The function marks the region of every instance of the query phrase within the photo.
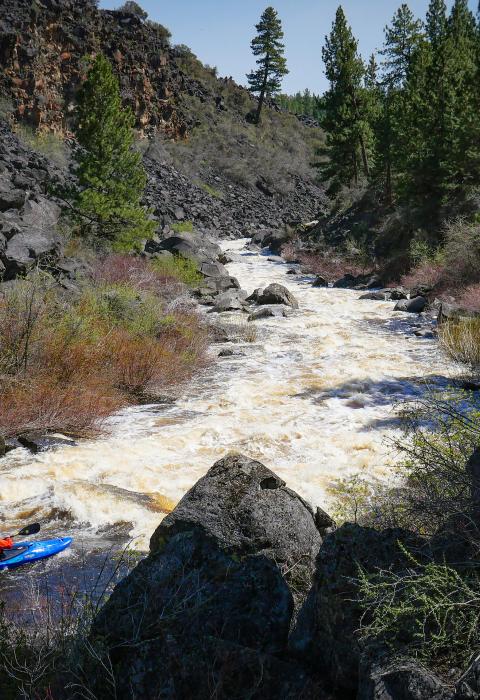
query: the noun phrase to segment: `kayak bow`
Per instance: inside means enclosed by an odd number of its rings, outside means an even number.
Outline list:
[[[69,547],[72,541],[72,537],[65,537],[48,540],[28,542],[20,542],[15,544],[12,549],[5,550],[3,558],[0,558],[0,570],[15,568],[24,564],[31,563],[54,555],[64,550]]]

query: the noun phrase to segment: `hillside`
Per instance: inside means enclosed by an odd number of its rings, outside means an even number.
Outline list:
[[[185,47],[170,47],[168,30],[156,23],[143,21],[129,13],[98,10],[93,0],[29,2],[22,0],[14,5],[0,6],[0,41],[1,45],[0,108],[3,116],[29,145],[49,156],[63,154],[62,159],[68,160],[69,145],[76,118],[76,94],[87,73],[87,56],[101,51],[110,59],[119,78],[123,102],[134,110],[139,147],[144,153],[149,179],[146,202],[152,207],[165,232],[172,223],[192,222],[195,227],[214,230],[225,237],[248,235],[264,227],[276,228],[313,219],[324,205],[324,192],[317,184],[315,169],[311,167],[323,136],[319,128],[308,128],[293,116],[273,109],[268,111],[260,128],[249,123],[248,116],[255,104],[250,94],[230,79],[217,78],[215,70],[206,67]]]

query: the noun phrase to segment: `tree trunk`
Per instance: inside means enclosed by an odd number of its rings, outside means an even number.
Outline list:
[[[359,138],[361,150],[363,164],[365,172],[367,178],[370,178],[370,171],[367,154],[365,144],[364,138],[362,134],[360,134]]]
[[[258,105],[255,118],[255,122],[257,125],[260,124],[262,110],[265,99],[268,80],[269,74],[269,59],[267,55],[267,57],[265,66],[265,70],[263,82],[259,98]]]
[[[352,157],[354,172],[354,184],[358,186],[358,167],[357,156],[355,151],[352,152]]]

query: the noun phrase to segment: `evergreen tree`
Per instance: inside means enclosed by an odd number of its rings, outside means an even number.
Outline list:
[[[261,16],[260,22],[256,25],[257,35],[251,42],[251,47],[254,55],[258,57],[256,62],[259,67],[246,76],[252,93],[258,93],[259,97],[255,118],[255,123],[260,123],[262,109],[266,97],[276,96],[281,87],[282,78],[288,73],[282,40],[284,36],[282,25],[277,13],[273,7],[268,7]]]
[[[406,80],[413,55],[422,38],[422,22],[416,19],[407,4],[403,4],[394,15],[391,26],[385,28],[385,41],[382,53],[386,58],[383,65],[385,73],[385,80],[390,87],[402,87]]]
[[[357,51],[357,43],[347,22],[343,9],[339,6],[331,33],[326,38],[323,54],[326,75],[331,85],[325,96],[325,117],[322,123],[327,132],[327,145],[329,150],[330,160],[324,171],[326,177],[331,180],[330,190],[333,194],[343,184],[348,185],[359,182],[360,169],[359,155],[363,166],[364,173],[368,178],[370,174],[368,147],[372,136],[365,108],[363,81],[365,74],[365,67]]]
[[[414,59],[423,41],[422,23],[416,19],[407,5],[403,4],[393,17],[391,25],[385,28],[385,42],[381,54],[385,57],[382,66],[383,73],[382,88],[382,105],[381,116],[378,122],[377,149],[377,174],[383,182],[386,203],[393,204],[395,186],[401,180],[400,175],[404,168],[407,155],[407,142],[410,126],[407,122],[407,109],[405,88],[411,74],[411,70]]]
[[[79,188],[76,200],[76,209],[80,213],[84,228],[94,232],[98,236],[113,242],[117,248],[130,248],[140,239],[151,237],[155,223],[148,219],[148,214],[140,203],[146,183],[146,175],[141,162],[141,155],[133,149],[134,137],[134,117],[131,110],[122,107],[119,85],[110,63],[103,55],[98,55],[94,61],[78,94],[78,122],[77,137],[81,148],[76,153]]]

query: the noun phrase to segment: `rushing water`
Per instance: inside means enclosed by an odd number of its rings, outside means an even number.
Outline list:
[[[144,548],[161,518],[214,462],[231,451],[240,451],[260,460],[281,475],[287,484],[315,504],[326,505],[326,490],[333,479],[360,471],[380,477],[388,472],[391,456],[387,438],[397,429],[394,407],[399,400],[425,390],[424,382],[439,383],[446,366],[433,340],[418,339],[413,333],[411,316],[393,312],[393,302],[360,301],[358,292],[313,288],[308,277],[286,275],[289,266],[243,250],[245,240],[223,245],[242,254],[242,261],[228,266],[247,292],[275,281],[286,285],[300,301],[300,310],[288,318],[277,318],[253,322],[258,337],[234,346],[246,356],[224,358],[206,371],[175,405],[128,409],[110,420],[108,433],[102,438],[33,456],[20,448],[0,461],[0,498],[2,531],[12,531],[33,519],[50,523],[48,532],[80,532],[98,544],[119,533],[133,537],[138,548]],[[225,320],[246,323],[245,314],[224,314]],[[216,354],[224,345],[213,348]]]

